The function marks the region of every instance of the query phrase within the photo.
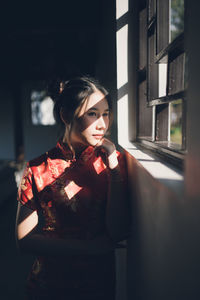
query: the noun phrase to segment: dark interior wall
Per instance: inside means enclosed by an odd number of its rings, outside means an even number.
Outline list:
[[[132,225],[132,236],[129,241],[128,248],[128,299],[147,299],[151,300],[191,299],[195,299],[196,292],[193,288],[195,274],[189,272],[190,267],[189,263],[188,250],[190,246],[187,233],[193,228],[187,227],[188,223],[187,214],[187,206],[184,199],[173,192],[168,188],[150,175],[130,154],[127,154],[128,170],[130,175],[131,197]],[[176,191],[176,182],[174,184]]]
[[[200,133],[199,135],[200,121],[199,115],[200,109],[200,92],[199,88],[200,84],[199,76],[200,66],[200,36],[197,32],[200,27],[200,17],[199,19],[200,3],[197,1],[191,1],[187,0],[186,3],[188,10],[187,17],[188,17],[186,37],[186,44],[188,55],[189,66],[188,67],[188,87],[187,124],[187,145],[188,151],[186,156],[185,169],[185,186],[187,206],[187,213],[188,227],[186,232],[188,239],[187,243],[188,247],[187,259],[188,263],[188,274],[190,273],[191,285],[196,294],[196,299],[200,299],[200,274],[199,276],[200,260],[199,256],[200,250],[200,242],[199,238],[200,234]]]
[[[27,161],[36,157],[49,150],[54,147],[59,137],[60,132],[59,128],[56,124],[54,125],[34,125],[32,121],[31,110],[31,91],[42,91],[46,89],[46,83],[42,81],[38,81],[24,81],[21,90],[21,101],[23,109],[22,110],[22,117],[23,139],[24,150],[25,156],[25,160]]]
[[[0,159],[15,159],[23,147],[25,152],[25,159],[28,160],[54,146],[58,136],[58,128],[55,126],[34,126],[31,124],[30,99],[30,90],[35,86],[43,84],[47,86],[48,82],[57,78],[67,79],[72,76],[83,74],[95,75],[95,67],[97,59],[97,46],[99,33],[102,22],[101,14],[102,10],[102,6],[101,1],[93,1],[89,0],[83,1],[76,0],[74,1],[68,1],[64,4],[59,2],[52,4],[43,2],[38,4],[30,2],[29,7],[18,4],[13,6],[11,12],[6,2],[2,7],[3,15],[1,19],[1,24],[3,24],[0,29],[1,40],[0,61],[1,70],[0,75],[1,82],[5,82],[5,86],[1,87],[9,94],[13,95],[13,103],[9,98],[0,113],[5,117],[0,119],[0,138],[4,141],[0,151]],[[3,95],[0,100],[4,102]]]
[[[14,101],[12,92],[9,90],[8,86],[2,86],[1,84],[0,89],[0,101],[1,105],[0,114],[0,138],[1,142],[0,151],[0,160],[11,160],[15,159],[15,128],[14,107]]]
[[[65,76],[79,70],[86,72],[90,72],[94,67],[94,63],[96,52],[96,38],[101,21],[101,14],[102,8],[101,1],[84,0],[86,1],[75,0],[70,1],[51,3],[44,1],[38,3],[34,1],[29,2],[28,6],[13,2],[12,11],[7,3],[2,4],[1,26],[0,30],[2,41],[1,50],[1,78],[6,78],[14,80],[14,77],[28,79],[50,78],[53,76],[61,75]]]
[[[199,12],[200,8],[200,3],[193,1],[186,1],[188,9],[188,18],[187,27],[186,44],[188,55],[189,64],[188,65],[188,101],[187,112],[188,116],[187,129],[187,143],[188,153],[186,157],[186,187],[188,196],[194,199],[200,199],[200,186],[199,182],[200,174],[200,137],[199,130],[200,126],[199,117],[200,108],[199,93],[199,86],[200,82],[199,78],[200,64],[200,60],[199,56],[200,50],[200,38],[196,31],[200,24]]]

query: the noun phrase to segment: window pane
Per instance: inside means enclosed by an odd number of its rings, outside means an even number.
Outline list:
[[[184,0],[171,0],[171,4],[170,19],[170,42],[174,40],[180,33],[184,31]]]
[[[53,116],[53,105],[54,107],[53,101],[51,98],[46,95],[46,91],[37,90],[33,90],[31,93],[31,111],[32,121],[33,125],[53,125],[55,124],[55,120]]]
[[[171,95],[177,93],[184,90],[184,80],[185,74],[184,70],[185,66],[185,55],[183,52],[182,54],[178,56],[171,60],[171,58],[170,57],[169,67],[169,75],[168,94]]]
[[[188,87],[188,57],[187,53],[185,53],[184,62],[184,89],[186,90]]]
[[[153,33],[149,36],[148,41],[148,100],[150,101],[159,97],[158,76],[158,70],[159,66],[156,62],[155,64],[155,33]]]
[[[170,142],[175,143],[181,145],[182,143],[182,100],[180,99],[170,103]]]
[[[157,54],[161,51],[168,46],[169,42],[169,0],[157,0]]]
[[[156,141],[168,141],[168,104],[161,104],[156,106]]]
[[[146,39],[147,31],[147,18],[146,9],[144,9],[140,12],[139,17],[139,69],[142,70],[145,66],[146,68],[147,58],[147,43]]]
[[[139,111],[139,120],[138,133],[139,137],[145,137],[152,138],[152,107],[148,107],[147,104],[146,85],[146,80],[139,85],[139,103],[138,107]]]

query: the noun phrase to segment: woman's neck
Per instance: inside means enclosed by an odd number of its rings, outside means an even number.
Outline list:
[[[77,142],[69,142],[64,136],[63,141],[63,143],[67,145],[68,148],[72,150],[73,153],[74,151],[73,155],[75,155],[75,158],[78,159],[81,155],[81,154],[87,147],[87,145]]]
[[[78,143],[73,143],[71,144],[73,149],[74,149],[75,154],[75,158],[78,159],[81,155],[81,154],[87,147],[88,146]]]

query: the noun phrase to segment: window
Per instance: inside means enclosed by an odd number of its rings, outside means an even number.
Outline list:
[[[31,108],[32,124],[35,125],[53,125],[55,124],[55,120],[53,116],[53,109],[54,103],[53,105],[53,100],[47,95],[46,90],[32,90],[31,93]]]
[[[184,0],[148,0],[140,2],[138,14],[139,33],[139,52],[138,75],[138,119],[137,140],[143,143],[175,157],[182,159],[186,148],[185,133],[186,123],[186,101],[185,92],[187,84],[187,58],[184,47],[184,16],[185,12],[184,5]]]

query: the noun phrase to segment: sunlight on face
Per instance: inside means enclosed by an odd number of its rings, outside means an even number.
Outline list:
[[[109,126],[109,106],[104,94],[98,90],[97,90],[86,100],[81,109],[78,116],[78,120],[74,123],[71,134],[71,142],[75,144],[78,143],[84,145],[89,145],[94,146],[102,139],[106,132]]]

